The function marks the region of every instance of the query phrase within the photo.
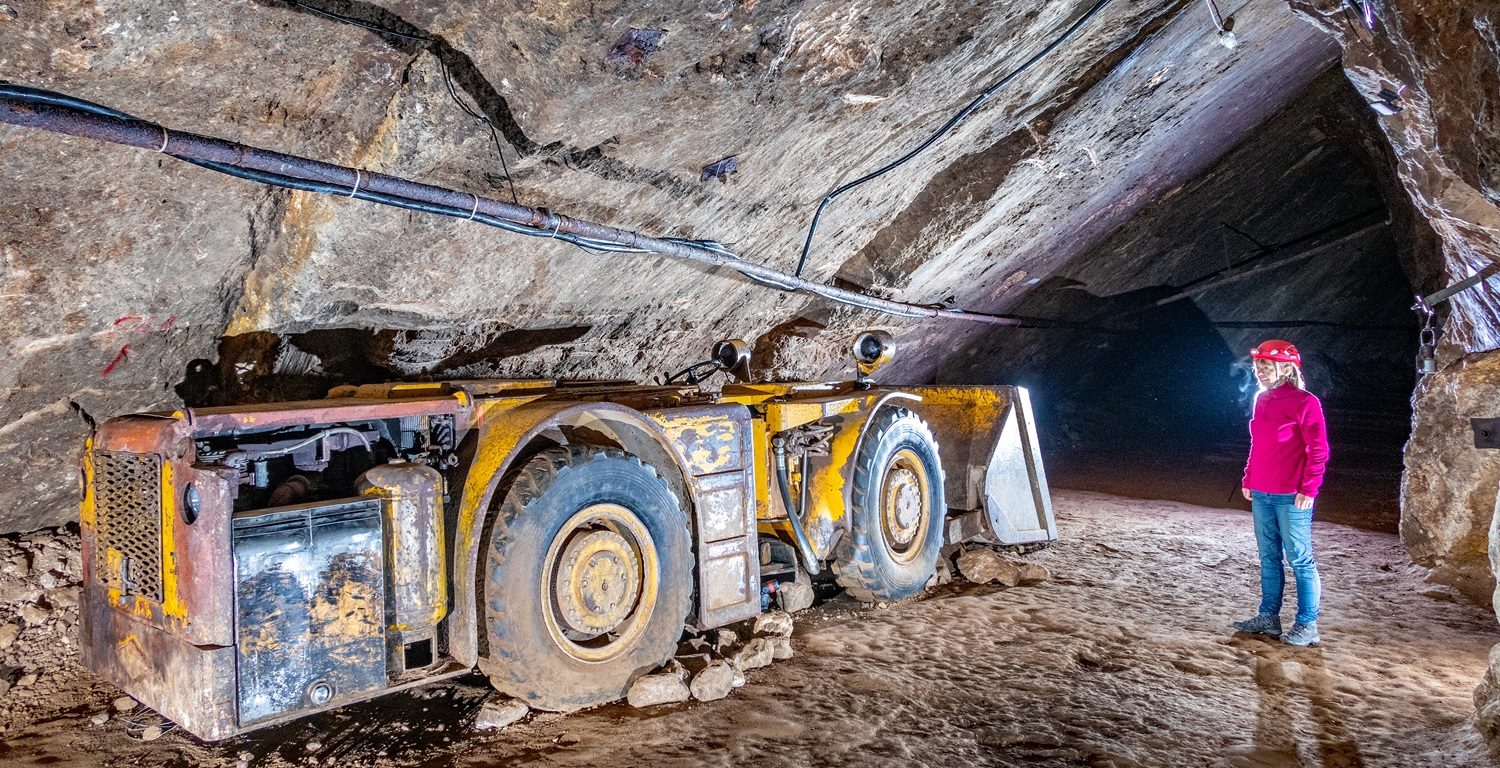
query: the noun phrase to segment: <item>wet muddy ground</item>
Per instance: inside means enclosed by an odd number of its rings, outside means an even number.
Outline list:
[[[1421,581],[1393,535],[1320,522],[1314,531],[1326,589],[1322,648],[1294,649],[1260,638],[1231,635],[1226,626],[1255,608],[1258,571],[1247,513],[1065,490],[1055,495],[1063,540],[1028,557],[1052,569],[1052,581],[1009,589],[955,582],[918,601],[876,609],[837,598],[797,616],[794,658],[747,673],[749,683],[724,700],[635,710],[621,704],[567,716],[537,714],[500,732],[474,733],[469,727],[487,692],[480,677],[434,686],[215,745],[203,745],[176,731],[148,743],[135,740],[125,719],[90,724],[117,693],[72,664],[49,672],[53,703],[8,712],[0,757],[3,765],[234,766],[248,754],[250,765],[539,766],[811,766],[1010,765],[1075,766],[1494,766],[1472,726],[1471,692],[1500,633],[1493,616]]]

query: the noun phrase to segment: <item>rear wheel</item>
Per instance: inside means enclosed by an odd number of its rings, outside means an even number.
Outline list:
[[[485,593],[489,655],[483,666],[495,688],[542,710],[569,711],[620,699],[635,678],[666,662],[673,655],[691,604],[693,559],[687,519],[676,496],[652,468],[622,451],[592,448],[555,448],[542,452],[519,471],[499,509],[489,552]]]
[[[942,473],[936,442],[924,420],[903,408],[887,408],[876,414],[856,456],[851,496],[850,535],[841,542],[833,567],[839,583],[855,598],[865,602],[894,601],[920,593],[933,573],[943,540],[942,524],[946,513]]]

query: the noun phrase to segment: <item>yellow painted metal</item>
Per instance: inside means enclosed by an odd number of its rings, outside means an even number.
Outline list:
[[[94,441],[92,436],[86,439],[83,456],[83,496],[80,506],[80,524],[85,536],[92,538],[96,527],[95,467],[93,454],[94,450]]]
[[[669,413],[652,416],[661,426],[668,440],[683,449],[680,454],[686,463],[685,474],[697,476],[740,469],[743,464],[735,422],[721,414],[692,413],[677,415]]]
[[[608,503],[591,505],[576,512],[561,528],[548,547],[539,583],[543,622],[550,638],[561,651],[584,663],[603,663],[630,649],[647,628],[659,595],[659,560],[653,538],[636,514],[623,506]],[[611,609],[596,602],[602,595],[597,585],[583,583],[589,575],[606,575],[597,562],[599,558],[611,559],[622,556],[632,560],[637,578],[623,580],[629,589]],[[571,563],[558,562],[566,551],[577,556]],[[569,638],[567,629],[593,638]],[[589,539],[571,547],[578,535]]]
[[[163,461],[161,471],[161,514],[163,601],[161,607],[163,616],[184,624],[187,620],[187,607],[180,588],[178,538],[176,534],[178,489],[175,481],[172,461]]]
[[[930,481],[922,460],[910,449],[902,449],[893,456],[884,469],[880,496],[882,531],[884,544],[896,562],[910,563],[921,550],[921,545],[935,512],[930,509]]]

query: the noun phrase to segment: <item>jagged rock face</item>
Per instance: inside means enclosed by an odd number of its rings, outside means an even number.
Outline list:
[[[1479,603],[1489,602],[1495,586],[1488,553],[1491,517],[1496,507],[1496,492],[1500,485],[1500,451],[1476,449],[1469,418],[1500,418],[1500,356],[1481,354],[1462,360],[1427,378],[1417,395],[1412,440],[1407,453],[1403,489],[1404,514],[1400,525],[1403,542],[1416,562],[1432,569],[1431,578],[1455,587]]]
[[[1380,3],[1371,30],[1347,5],[1326,0],[1295,0],[1294,7],[1342,42],[1344,72],[1367,102],[1378,101],[1383,88],[1400,94],[1397,113],[1378,118],[1389,144],[1396,179],[1434,235],[1440,259],[1439,283],[1455,282],[1500,258],[1500,122],[1493,108],[1493,95],[1500,87],[1500,46],[1495,32],[1500,10],[1440,2]],[[1418,563],[1434,568],[1433,576],[1477,597],[1487,596],[1494,584],[1484,542],[1495,507],[1495,460],[1474,447],[1468,419],[1492,415],[1493,363],[1485,353],[1500,345],[1500,296],[1489,283],[1456,295],[1445,307],[1439,362],[1448,368],[1420,384],[1416,400],[1415,430],[1407,451],[1402,500],[1402,538]]]
[[[1401,411],[1414,383],[1411,357],[1418,329],[1409,307],[1412,280],[1435,255],[1403,247],[1407,234],[1394,228],[1359,120],[1369,118],[1349,109],[1362,106],[1340,73],[1332,71],[1201,175],[1149,204],[1140,214],[1057,271],[1011,308],[1040,327],[996,330],[975,339],[940,372],[940,379],[962,382],[1018,381],[1032,387],[1051,449],[1076,452],[1174,452],[1186,459],[1217,443],[1235,443],[1242,463],[1246,439],[1244,423],[1254,388],[1246,351],[1265,338],[1289,338],[1303,351],[1308,385],[1332,411]],[[1355,450],[1358,438],[1350,434],[1337,447]],[[1225,483],[1237,479],[1231,466]]]
[[[0,71],[17,80],[70,92],[169,125],[508,199],[507,166],[521,201],[654,234],[716,238],[752,260],[792,268],[813,206],[828,189],[913,145],[987,84],[1049,42],[1087,3],[710,2],[588,3],[307,0],[162,5],[141,0],[6,0],[0,19]],[[890,375],[920,381],[971,327],[939,327],[846,310],[654,257],[595,255],[474,225],[309,194],[269,190],[139,151],[8,128],[0,130],[5,293],[16,310],[0,318],[0,476],[22,479],[0,493],[0,529],[33,527],[71,518],[84,419],[149,408],[196,402],[301,393],[340,378],[447,375],[647,377],[698,358],[715,337],[760,338],[777,352],[759,370],[774,376],[815,376],[837,371],[852,335],[873,324],[899,332],[908,364]],[[1277,0],[1254,0],[1240,11],[1239,49],[1221,48],[1201,3],[1164,0],[1112,4],[1077,37],[916,161],[841,200],[824,220],[806,274],[917,302],[948,301],[994,311],[1151,199],[1191,177],[1302,88],[1332,55],[1331,43]],[[493,120],[506,158],[503,168],[488,131],[450,100],[444,69],[458,97]],[[733,155],[738,169],[717,178],[702,169]]]

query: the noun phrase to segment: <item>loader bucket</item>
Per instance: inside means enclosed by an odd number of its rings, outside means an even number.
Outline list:
[[[1056,540],[1057,532],[1028,393],[1023,387],[946,386],[899,388],[923,398],[920,403],[902,404],[921,414],[935,432],[945,475],[945,492],[950,513],[947,543],[977,540],[1009,545]]]

